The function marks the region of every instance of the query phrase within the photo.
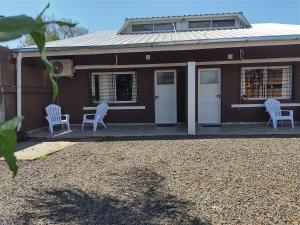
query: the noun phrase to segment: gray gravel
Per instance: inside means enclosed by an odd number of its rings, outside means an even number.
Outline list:
[[[300,139],[293,138],[287,139],[227,139],[157,140],[83,142],[47,157],[29,162],[19,162],[20,170],[14,181],[4,163],[0,161],[0,224],[10,225],[29,224],[143,224],[151,225],[171,224],[300,224]]]

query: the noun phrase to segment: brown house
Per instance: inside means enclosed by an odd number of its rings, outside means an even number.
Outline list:
[[[239,122],[264,122],[268,120],[263,103],[268,98],[278,98],[283,106],[294,109],[295,120],[300,120],[300,26],[279,24],[250,24],[242,13],[200,15],[126,19],[118,32],[97,32],[73,38],[47,43],[48,54],[55,66],[59,88],[58,103],[64,111],[71,115],[71,122],[77,124],[81,123],[83,113],[89,110],[94,110],[95,106],[101,102],[107,102],[110,107],[106,123],[139,123],[172,124],[183,123],[188,125],[188,134],[195,134],[195,124],[217,124]],[[44,115],[44,107],[51,102],[51,91],[41,68],[36,47],[13,50],[17,65],[16,78],[17,88],[11,88],[17,97],[6,97],[5,110],[6,119],[16,114],[26,116],[23,125],[27,130],[36,128],[45,124]]]

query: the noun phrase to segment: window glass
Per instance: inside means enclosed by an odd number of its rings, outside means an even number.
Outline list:
[[[245,75],[245,96],[248,98],[258,98],[262,97],[263,93],[263,88],[264,70],[262,69],[246,69],[245,72],[244,77]]]
[[[283,69],[269,69],[268,72],[267,77],[268,75],[267,84],[267,97],[280,97],[282,96],[283,80]]]
[[[212,73],[212,71],[202,71],[200,74],[200,84],[212,84],[220,82],[218,80],[218,73]]]
[[[235,20],[233,19],[229,20],[213,20],[212,23],[212,27],[234,27],[235,25]]]
[[[165,85],[174,84],[174,72],[158,72],[157,75],[157,84],[160,85]]]
[[[153,31],[153,24],[135,24],[137,25],[132,25],[132,32],[140,32]]]
[[[131,101],[132,99],[132,81],[133,83],[132,75],[130,74],[124,74],[120,75],[116,75],[116,100],[119,101]]]
[[[190,29],[205,28],[210,28],[211,26],[211,22],[210,20],[208,21],[189,21],[188,24],[188,28]]]
[[[290,67],[283,67],[281,68],[262,68],[244,69],[242,74],[241,85],[241,90],[242,98],[257,99],[275,98],[279,98],[290,99],[291,97],[292,83],[291,84],[292,78],[292,71]]]
[[[124,73],[119,74],[117,73],[102,73],[100,74],[92,74],[91,77],[92,99],[92,103],[109,102],[111,103],[116,102],[136,102],[137,98],[137,92],[136,75],[131,73],[126,74]]]
[[[158,24],[154,24],[154,31],[163,31],[174,30],[173,24],[171,23],[156,23]]]

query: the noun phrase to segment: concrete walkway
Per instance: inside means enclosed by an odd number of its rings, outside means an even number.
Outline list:
[[[58,126],[55,130],[53,137],[49,132],[47,127],[36,130],[29,133],[29,137],[40,139],[64,139],[69,140],[74,139],[116,137],[139,137],[174,136],[180,136],[182,137],[187,136],[187,129],[185,125],[180,125],[163,127],[149,124],[150,125],[108,125],[108,129],[100,128],[95,132],[92,132],[92,128],[87,126],[83,132],[81,132],[81,126],[77,125],[72,125],[70,131],[62,129]],[[291,128],[290,124],[286,123],[273,130],[272,126],[266,127],[266,124],[245,124],[223,125],[219,127],[204,127],[197,124],[196,137],[218,137],[235,136],[239,137],[246,136],[262,137],[271,136],[282,136],[289,137],[300,136],[300,123],[296,124],[295,128]]]

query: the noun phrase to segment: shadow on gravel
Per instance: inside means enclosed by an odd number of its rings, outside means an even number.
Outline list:
[[[142,170],[134,169],[118,181],[114,186],[118,191],[118,197],[98,194],[88,194],[78,189],[74,190],[66,189],[50,189],[37,192],[27,197],[24,212],[23,211],[17,219],[19,225],[22,220],[23,224],[95,224],[107,225],[126,224],[132,225],[134,224],[151,225],[165,224],[180,225],[209,225],[209,223],[192,216],[188,212],[192,204],[186,201],[180,200],[175,196],[170,194],[165,186],[163,177],[152,171],[145,169]],[[127,200],[121,200],[120,195],[124,195],[122,199],[130,198]]]

